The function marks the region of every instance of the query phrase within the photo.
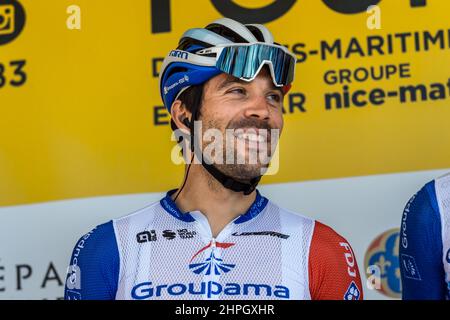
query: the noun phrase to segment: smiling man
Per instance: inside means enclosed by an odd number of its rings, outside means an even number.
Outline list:
[[[223,17],[204,28],[190,29],[183,34],[176,50],[171,51],[164,61],[160,74],[160,89],[163,101],[171,115],[171,127],[188,147],[182,150],[187,162],[184,179],[180,188],[169,191],[164,198],[134,213],[99,226],[79,240],[73,253],[66,284],[65,299],[362,299],[362,289],[358,267],[352,250],[347,241],[330,228],[314,220],[283,209],[260,194],[256,187],[266,170],[283,126],[283,98],[289,89],[294,78],[295,56],[285,48],[275,43],[269,30],[261,25],[245,25]]]

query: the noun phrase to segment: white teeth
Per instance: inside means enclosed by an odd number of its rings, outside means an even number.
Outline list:
[[[242,132],[235,135],[238,139],[247,140],[251,142],[258,142],[262,143],[266,142],[265,136],[251,133],[242,133]]]

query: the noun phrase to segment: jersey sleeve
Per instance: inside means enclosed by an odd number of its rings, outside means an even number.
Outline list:
[[[363,294],[360,275],[357,263],[352,248],[348,242],[331,228],[317,221],[316,220],[310,247],[309,260],[309,284],[311,300],[363,300]]]
[[[114,300],[116,295],[119,273],[119,268],[120,264],[118,248],[112,221],[98,226],[78,240],[72,254],[66,280],[65,295],[65,300]]]
[[[442,261],[442,254],[443,250],[441,228],[441,224],[434,184],[434,180],[426,185],[415,195],[410,199],[405,208],[403,213],[401,225],[401,239],[399,251],[400,257],[400,268],[402,283],[402,296],[404,300],[413,299],[445,299],[446,292],[445,273]]]

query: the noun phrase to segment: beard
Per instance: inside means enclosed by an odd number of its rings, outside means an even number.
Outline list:
[[[262,166],[258,164],[219,164],[215,167],[224,174],[231,177],[236,180],[242,182],[248,182],[254,178],[262,175]]]
[[[205,128],[205,132],[209,129],[215,129],[220,131],[223,143],[216,150],[220,152],[212,152],[208,154],[203,154],[204,159],[213,165],[224,174],[238,181],[247,182],[254,178],[262,175],[267,170],[272,153],[271,145],[272,139],[271,131],[272,127],[265,121],[253,118],[230,122],[225,127],[216,120],[204,120]],[[209,142],[203,142],[203,151],[207,150],[216,140]]]

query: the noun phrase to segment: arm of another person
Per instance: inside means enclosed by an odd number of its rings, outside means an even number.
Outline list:
[[[400,234],[401,238],[399,251],[400,267],[402,283],[402,296],[404,300],[415,299],[434,299],[432,300],[445,299],[446,294],[445,273],[442,260],[442,253],[443,249],[440,217],[434,185],[434,180],[425,186],[414,196],[410,199],[405,208],[403,213]]]

